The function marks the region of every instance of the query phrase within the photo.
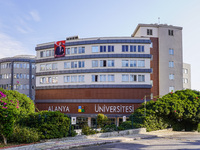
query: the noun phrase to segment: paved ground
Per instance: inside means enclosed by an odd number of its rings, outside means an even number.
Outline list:
[[[164,131],[161,131],[157,132],[152,132],[145,134],[148,135],[157,135],[157,137],[150,137],[147,139],[143,139],[137,140],[131,139],[130,135],[125,138],[120,141],[122,142],[109,144],[96,146],[84,147],[74,148],[73,150],[99,150],[139,150],[137,149],[146,150],[169,150],[174,149],[178,150],[189,149],[193,149],[200,150],[200,133],[190,132],[180,132]]]
[[[65,149],[92,150],[112,150],[139,149],[200,149],[200,133],[190,132],[176,132],[165,130],[161,130],[163,131],[148,132],[150,133],[141,134],[137,134],[117,137],[101,138],[89,138],[85,136],[82,136],[71,138],[58,139],[44,142],[43,143],[35,144],[24,146],[13,148],[5,149],[8,150],[48,150]]]

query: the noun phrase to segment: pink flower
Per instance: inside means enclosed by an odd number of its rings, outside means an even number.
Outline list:
[[[15,81],[17,82],[18,85],[19,83],[19,81]]]
[[[15,107],[18,108],[19,108],[19,106]]]
[[[173,111],[176,112],[176,111],[177,110]]]
[[[7,103],[4,103],[5,106]]]
[[[6,109],[8,108],[3,106],[2,108]]]
[[[4,116],[7,117],[7,115]]]

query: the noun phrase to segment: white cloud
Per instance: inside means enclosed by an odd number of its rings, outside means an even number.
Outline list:
[[[40,17],[38,12],[36,10],[32,10],[30,13],[31,17],[32,15],[33,20],[37,22],[40,21]]]
[[[27,49],[22,45],[24,44],[18,41],[3,33],[0,33],[0,58],[9,57],[11,57],[17,55],[28,54],[28,53]]]

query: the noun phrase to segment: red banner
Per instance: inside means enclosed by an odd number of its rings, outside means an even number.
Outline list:
[[[64,57],[65,55],[65,41],[57,41],[56,43],[55,41],[54,48],[54,56],[55,58],[60,57]]]

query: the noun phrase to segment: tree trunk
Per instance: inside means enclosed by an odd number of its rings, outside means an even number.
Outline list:
[[[2,135],[4,142],[5,145],[7,145],[7,138],[3,135]]]

